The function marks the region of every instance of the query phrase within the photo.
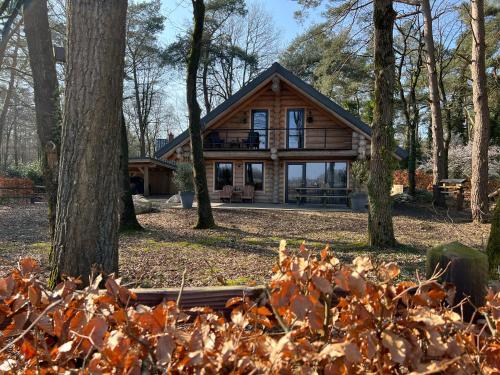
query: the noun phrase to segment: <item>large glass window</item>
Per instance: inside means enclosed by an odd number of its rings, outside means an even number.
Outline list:
[[[216,162],[215,165],[215,190],[221,190],[226,185],[233,185],[233,163],[229,162]]]
[[[305,187],[305,178],[304,174],[305,170],[305,165],[302,163],[298,164],[287,164],[287,179],[286,202],[295,202],[297,198],[297,189]]]
[[[256,191],[263,191],[264,179],[263,181],[264,175],[264,167],[263,163],[245,163],[245,185],[252,185]]]
[[[342,188],[347,187],[347,162],[331,162],[327,164],[327,182],[329,187],[336,188]]]
[[[287,112],[287,148],[304,148],[304,109],[289,109]]]
[[[346,204],[347,186],[347,162],[312,162],[310,163],[291,163],[287,164],[287,179],[286,198],[287,202],[295,202],[297,197],[297,189],[300,189],[301,195],[308,195],[301,200],[310,203]]]
[[[259,149],[267,149],[268,137],[268,110],[252,110],[252,132],[258,134],[259,140]]]

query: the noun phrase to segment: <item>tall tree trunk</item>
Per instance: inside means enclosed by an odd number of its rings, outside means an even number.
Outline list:
[[[392,153],[395,145],[393,137],[393,95],[395,75],[395,60],[393,46],[393,27],[396,14],[393,8],[393,0],[374,0],[374,11],[373,15],[374,27],[374,64],[375,86],[374,94],[375,98],[372,128],[370,175],[368,185],[370,202],[369,207],[368,230],[370,246],[392,246],[396,243],[394,235],[391,208],[390,192],[392,183],[392,174],[394,162]]]
[[[203,146],[201,134],[201,123],[200,119],[201,111],[197,99],[196,80],[200,59],[205,11],[204,0],[192,0],[194,21],[194,26],[191,44],[191,49],[188,60],[187,73],[187,102],[189,114],[189,127],[191,143],[191,153],[193,164],[193,169],[198,211],[198,220],[195,227],[199,229],[211,228],[215,226],[208,190],[205,166],[203,152]]]
[[[6,170],[7,168],[9,152],[9,148],[10,140],[13,128],[13,124],[10,124],[10,125],[7,130],[5,138],[4,154],[3,161],[3,170]]]
[[[145,134],[146,130],[144,125],[145,119],[143,115],[143,108],[140,93],[141,95],[141,91],[139,85],[139,79],[137,73],[137,65],[134,59],[132,70],[133,74],[134,88],[134,93],[136,104],[136,113],[139,125],[139,136],[140,156],[141,158],[146,157],[146,139]]]
[[[472,219],[476,222],[485,222],[488,218],[489,210],[488,193],[487,189],[488,183],[488,155],[489,133],[489,115],[487,89],[487,81],[485,69],[485,35],[484,12],[484,0],[471,0],[472,50],[472,57],[471,68],[473,84],[472,86],[473,94],[473,102],[475,115],[474,120],[474,131],[472,147],[471,202]]]
[[[449,149],[451,141],[452,132],[452,128],[451,109],[447,99],[447,95],[444,83],[444,79],[442,69],[441,70],[439,76],[439,87],[442,101],[443,105],[443,109],[445,113],[443,144],[443,154],[444,174],[444,178],[449,178]]]
[[[409,195],[416,197],[416,163],[417,141],[417,130],[415,125],[413,121],[410,125],[409,132],[409,145],[408,168],[409,187],[408,191]]]
[[[122,0],[67,0],[67,69],[58,194],[54,243],[54,254],[49,284],[53,286],[65,275],[81,277],[84,285],[88,284],[92,269],[107,274],[118,271],[118,244],[119,204],[121,188],[120,151],[121,117],[123,92],[125,31],[127,2]]]
[[[18,126],[19,128],[19,123],[17,120],[14,124],[14,135],[13,154],[15,168],[19,166],[19,131]]]
[[[1,31],[0,42],[0,67],[2,67],[5,58],[5,54],[10,40],[18,31],[22,23],[23,22],[18,21],[15,23],[18,15],[22,5],[25,0],[18,0],[15,4],[14,8],[9,11],[8,14],[2,13],[3,18],[2,23],[3,27]],[[11,27],[15,22],[14,28]]]
[[[122,190],[121,195],[121,203],[122,203],[120,219],[120,231],[135,231],[143,229],[137,220],[130,186],[130,180],[128,166],[128,162],[129,156],[128,149],[127,128],[122,110],[121,121],[122,121],[121,130],[121,152],[120,161],[121,179],[122,183],[121,186]]]
[[[5,137],[4,134],[7,118],[8,113],[11,106],[13,96],[14,96],[15,87],[16,71],[17,60],[19,45],[19,37],[17,43],[16,41],[12,61],[12,66],[10,70],[10,74],[8,86],[5,96],[2,109],[0,112],[0,152],[1,150],[3,141]],[[1,152],[0,154],[0,161],[1,159]]]
[[[202,85],[204,100],[205,108],[207,115],[211,110],[211,106],[208,85],[208,79],[209,57],[209,50],[210,46],[209,45],[205,47],[203,63],[202,78]],[[210,45],[210,42],[206,42],[209,43]]]
[[[432,145],[433,173],[434,197],[434,204],[438,206],[445,206],[444,197],[437,187],[439,183],[444,177],[443,129],[442,124],[442,118],[438,83],[433,35],[432,15],[429,0],[422,0],[422,9],[424,21],[424,41],[426,49],[426,62],[428,73],[429,99],[430,103],[431,113]]]
[[[398,79],[400,100],[402,104],[405,120],[407,127],[407,146],[409,151],[407,169],[408,167],[408,192],[411,196],[415,196],[416,192],[416,160],[418,125],[420,116],[416,93],[416,89],[421,72],[422,52],[421,41],[422,35],[419,31],[418,45],[419,44],[417,61],[415,65],[415,70],[411,72],[408,99],[405,95],[403,84],[403,70],[405,63],[405,59],[408,48],[408,41],[410,34],[415,30],[411,26],[406,35],[400,30],[403,35],[403,49],[398,67]]]
[[[489,239],[487,247],[487,251],[489,263],[489,267],[492,275],[496,275],[496,279],[500,278],[500,197],[498,197],[496,201],[496,207],[493,214],[490,233]]]
[[[37,132],[42,151],[41,160],[42,171],[47,194],[49,226],[52,240],[54,232],[57,200],[58,178],[58,171],[60,148],[61,113],[58,82],[57,77],[51,35],[48,18],[47,0],[30,0],[25,2],[23,12],[26,38],[29,52],[29,58],[33,79]]]

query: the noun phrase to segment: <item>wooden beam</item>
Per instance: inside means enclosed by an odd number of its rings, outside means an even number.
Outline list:
[[[144,196],[148,196],[150,195],[149,186],[149,167],[145,166],[144,169],[144,176],[143,180],[144,184]]]
[[[235,159],[259,159],[261,158],[270,159],[271,155],[270,151],[266,150],[236,150],[238,149],[233,150],[227,149],[229,150],[211,151],[207,151],[209,150],[204,151],[204,155],[205,159],[228,159],[226,158]]]
[[[278,154],[279,158],[315,158],[351,158],[357,156],[357,151],[351,150],[323,150],[304,149],[300,150],[278,150]]]
[[[187,309],[195,307],[209,307],[215,310],[224,310],[226,302],[231,298],[247,296],[253,299],[257,298],[265,292],[264,286],[251,287],[243,286],[220,286],[218,287],[187,287],[183,289],[181,296],[180,304],[182,308]],[[131,289],[136,295],[138,299],[134,302],[149,306],[155,306],[165,300],[176,301],[180,291],[180,288],[151,289]]]

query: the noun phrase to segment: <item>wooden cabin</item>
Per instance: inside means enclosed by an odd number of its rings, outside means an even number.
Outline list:
[[[229,185],[238,190],[247,185],[254,185],[255,202],[270,203],[293,203],[302,189],[329,188],[332,196],[329,202],[335,204],[347,204],[346,196],[351,188],[350,165],[353,161],[370,155],[371,130],[369,126],[277,63],[271,66],[239,91],[208,114],[202,119],[205,160],[208,184],[212,200],[217,201],[224,186]],[[177,162],[190,162],[190,142],[187,130],[158,150],[155,156],[161,160]],[[406,152],[398,147],[393,155],[400,160],[406,157]]]

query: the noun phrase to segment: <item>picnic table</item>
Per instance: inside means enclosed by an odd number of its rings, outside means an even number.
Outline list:
[[[36,185],[34,186],[20,186],[4,187],[0,187],[0,199],[25,199],[30,201],[33,205],[37,200],[41,200],[43,195],[45,194],[45,187]]]
[[[323,205],[326,205],[327,199],[331,198],[344,199],[346,200],[346,206],[347,202],[349,190],[348,188],[343,188],[321,187],[300,187],[295,189],[297,194],[296,195],[297,203],[298,207],[302,202],[304,200],[308,198],[320,198]],[[341,192],[341,195],[336,195],[335,192]]]
[[[459,211],[463,209],[464,195],[465,184],[467,180],[465,179],[442,179],[439,183],[440,192],[446,196],[451,196],[455,197],[456,201],[456,209]]]

